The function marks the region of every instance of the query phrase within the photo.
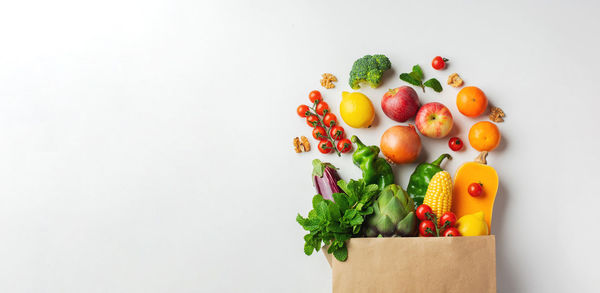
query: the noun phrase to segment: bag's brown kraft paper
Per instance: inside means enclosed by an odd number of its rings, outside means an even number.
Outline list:
[[[349,255],[346,262],[340,262],[329,254],[324,253],[332,269],[332,285],[334,293],[369,292],[395,293],[402,292],[418,292],[461,293],[472,292],[477,293],[496,292],[496,277],[495,236],[456,237],[374,238],[353,238],[347,242]]]

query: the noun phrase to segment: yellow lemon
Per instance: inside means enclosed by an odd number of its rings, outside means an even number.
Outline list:
[[[475,236],[488,235],[489,231],[488,226],[484,218],[484,213],[481,211],[476,213],[472,214],[465,215],[459,219],[456,223],[456,227],[462,236]]]
[[[372,104],[368,97],[361,93],[357,92],[350,93],[344,91],[342,94],[342,100],[340,104],[340,113],[342,118],[346,124],[354,128],[365,128],[370,126],[374,119],[375,112]]]

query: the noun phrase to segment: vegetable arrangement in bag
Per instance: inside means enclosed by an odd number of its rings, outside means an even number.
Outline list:
[[[486,121],[475,123],[470,128],[468,138],[471,147],[482,152],[476,161],[463,164],[457,171],[454,178],[441,165],[445,159],[453,159],[449,154],[443,153],[430,163],[422,162],[416,166],[405,189],[395,182],[393,165],[412,163],[418,159],[422,148],[420,134],[427,137],[425,141],[441,139],[452,133],[454,121],[450,109],[440,102],[431,102],[420,105],[417,92],[410,86],[395,87],[384,94],[381,104],[383,112],[391,119],[404,122],[414,119],[414,124],[392,126],[382,134],[379,146],[365,144],[355,134],[348,140],[343,129],[318,90],[308,94],[313,106],[300,105],[296,111],[313,128],[312,136],[319,141],[317,147],[323,153],[335,152],[339,154],[350,151],[354,145],[352,161],[362,172],[362,179],[341,180],[337,169],[333,164],[313,159],[312,181],[317,194],[312,197],[312,208],[305,217],[298,214],[295,220],[308,232],[304,237],[304,251],[308,256],[324,247],[339,261],[345,261],[348,257],[347,239],[359,237],[447,237],[488,235],[491,227],[492,211],[498,185],[498,177],[496,171],[485,163],[487,154],[499,145],[501,136],[496,124]],[[362,93],[342,91],[342,98],[339,107],[342,119],[348,126],[356,128],[373,128],[376,112],[370,99]],[[384,72],[391,68],[391,61],[384,55],[376,54],[363,56],[355,61],[350,72],[349,84],[352,89],[360,89],[361,84],[376,88],[381,85]],[[488,109],[487,98],[481,89],[473,86],[466,86],[456,94],[456,103],[460,113],[468,117],[478,117]],[[425,75],[420,65],[414,65],[411,72],[401,74],[400,79],[424,90],[426,86],[439,93],[444,89],[435,77],[423,82]],[[458,153],[466,148],[458,133],[448,140],[443,140],[444,146]],[[434,70],[445,70],[448,59],[437,56],[432,63]],[[462,87],[464,81],[454,72],[448,79],[448,84],[456,88]],[[504,111],[495,110],[489,116],[494,121],[503,121]],[[456,89],[450,88],[445,93]]]

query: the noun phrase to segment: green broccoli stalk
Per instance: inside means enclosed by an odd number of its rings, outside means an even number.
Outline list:
[[[378,87],[381,83],[381,79],[385,71],[391,68],[391,61],[384,55],[365,55],[365,56],[355,61],[350,74],[349,84],[352,89],[360,89],[360,82],[366,82],[373,88]]]

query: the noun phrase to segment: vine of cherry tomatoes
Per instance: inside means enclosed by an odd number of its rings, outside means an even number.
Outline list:
[[[445,212],[440,216],[439,220],[428,205],[424,204],[418,206],[415,212],[418,219],[421,221],[419,225],[419,232],[420,236],[425,237],[437,237],[441,236],[446,237],[452,237],[461,236],[459,232],[455,226],[457,219],[455,214],[451,212]]]
[[[313,137],[319,141],[317,147],[320,152],[326,154],[335,151],[337,154],[349,152],[352,148],[352,144],[350,140],[346,138],[344,128],[338,125],[337,117],[331,112],[328,104],[324,102],[321,94],[318,90],[314,90],[309,93],[309,99],[313,104],[312,106],[302,105],[298,106],[297,113],[300,117],[305,118],[308,125],[313,128],[312,133]]]

